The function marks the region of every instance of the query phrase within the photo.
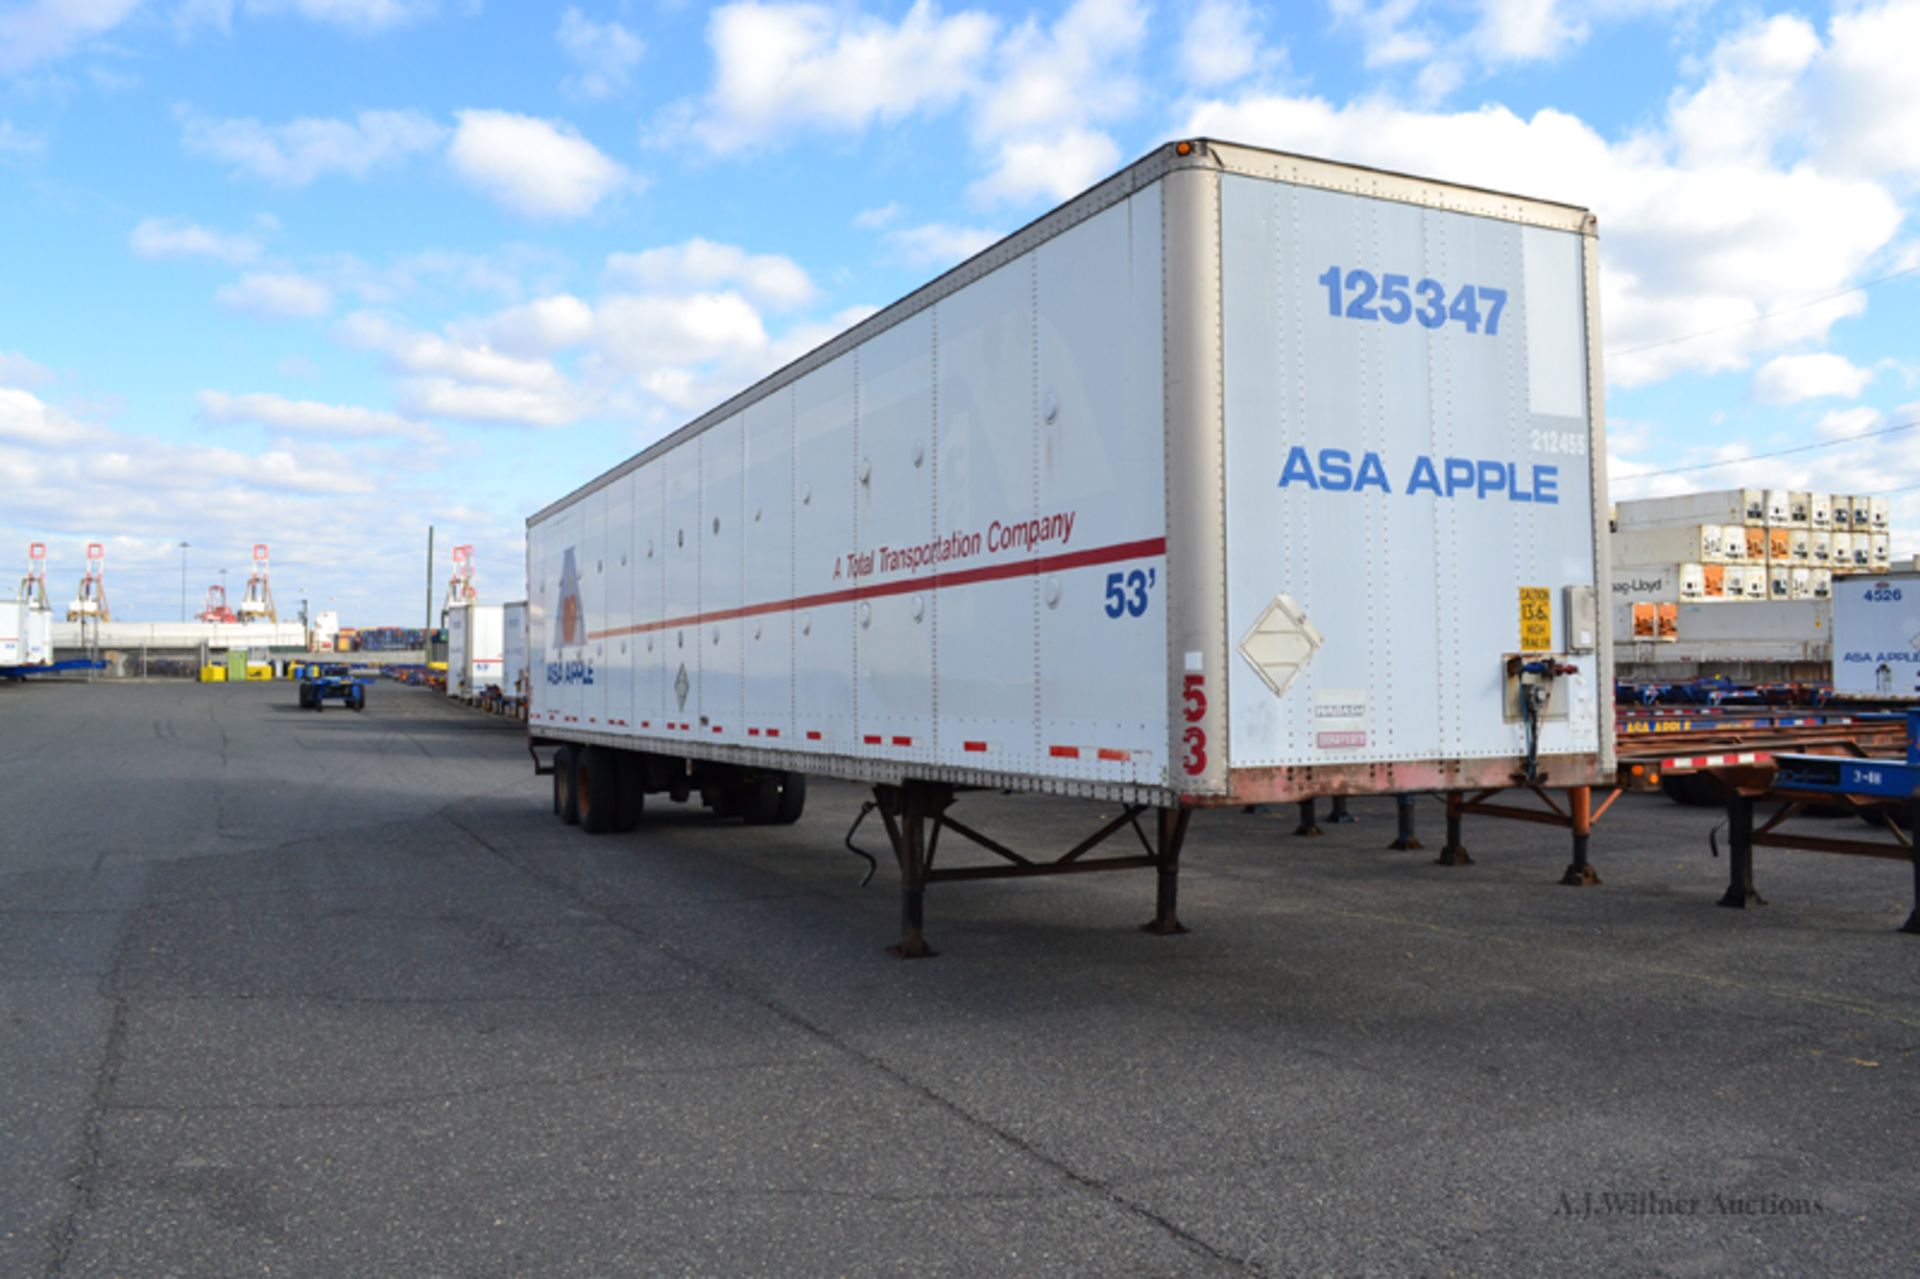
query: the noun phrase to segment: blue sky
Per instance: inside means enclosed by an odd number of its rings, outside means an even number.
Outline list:
[[[179,613],[181,540],[194,602],[224,566],[237,589],[254,541],[273,545],[276,595],[339,609],[349,624],[418,624],[424,611],[425,534],[476,545],[483,599],[519,597],[523,517],[764,373],[1169,137],[1201,133],[1582,203],[1601,216],[1611,461],[1616,498],[1736,484],[1894,492],[1898,550],[1920,551],[1920,431],[1888,430],[1920,420],[1920,243],[1911,214],[1920,195],[1920,0],[1785,8],[1660,0],[1348,0],[1290,5],[1083,0],[1066,5],[584,3],[580,6],[393,0],[0,0],[0,564],[50,542],[54,594],[70,596],[89,540],[107,543],[109,593],[118,615],[164,621]],[[1769,462],[1749,455],[1885,431]]]

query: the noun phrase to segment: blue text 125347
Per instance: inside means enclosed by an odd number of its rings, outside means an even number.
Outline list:
[[[1449,289],[1429,277],[1413,282],[1407,274],[1386,273],[1378,277],[1368,270],[1331,267],[1317,279],[1327,290],[1330,315],[1336,318],[1379,320],[1402,325],[1411,320],[1428,329],[1439,329],[1451,321],[1464,325],[1468,332],[1496,336],[1509,293],[1504,289],[1475,285],[1463,285],[1449,298]]]

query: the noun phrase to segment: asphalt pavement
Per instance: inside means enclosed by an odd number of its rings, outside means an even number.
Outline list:
[[[886,861],[870,888],[841,842],[863,796],[856,786],[817,782],[799,826],[753,829],[659,802],[636,834],[593,837],[557,823],[519,728],[418,690],[376,684],[366,713],[298,711],[290,685],[0,685],[0,1275],[1209,1274],[1910,1275],[1919,1233],[1920,938],[1895,931],[1912,904],[1904,863],[1760,849],[1761,909],[1718,909],[1726,868],[1707,849],[1716,813],[1628,797],[1603,819],[1593,841],[1601,887],[1562,888],[1565,834],[1519,823],[1469,821],[1473,866],[1438,867],[1439,807],[1421,807],[1425,852],[1391,852],[1392,804],[1356,801],[1357,821],[1299,839],[1293,810],[1200,813],[1186,851],[1180,938],[1143,935],[1154,892],[1149,872],[935,885],[926,902],[934,960],[897,961],[898,882]],[[984,795],[957,813],[1011,843],[1064,851],[1106,816],[1092,803]]]

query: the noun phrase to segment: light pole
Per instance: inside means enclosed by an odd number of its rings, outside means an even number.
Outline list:
[[[178,543],[178,547],[181,553],[181,577],[180,620],[183,624],[186,619],[186,609],[187,591],[186,586],[187,564],[187,551],[191,543],[183,540]]]

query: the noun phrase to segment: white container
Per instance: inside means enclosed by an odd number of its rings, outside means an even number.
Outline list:
[[[527,694],[529,674],[527,666],[528,641],[527,624],[528,607],[526,601],[509,602],[503,606],[503,635],[500,686],[505,696],[524,700]]]
[[[1811,558],[1811,532],[1806,529],[1797,527],[1792,529],[1789,543],[1791,558],[1804,562]]]
[[[1867,571],[1871,569],[1873,561],[1872,534],[1865,532],[1856,532],[1852,539],[1852,563],[1855,571]]]
[[[1764,563],[1746,566],[1745,599],[1749,601],[1765,601],[1770,597],[1768,569]]]
[[[1817,531],[1829,531],[1833,528],[1831,495],[1823,492],[1809,493],[1809,523],[1811,528]]]
[[[1699,601],[1705,594],[1704,567],[1700,562],[1657,566],[1615,566],[1612,571],[1611,596],[1615,603]]]
[[[1833,690],[1838,697],[1920,701],[1920,573],[1904,572],[1836,577],[1832,585],[1833,651]]]
[[[1856,533],[1872,531],[1873,525],[1872,504],[1874,500],[1866,495],[1856,495],[1849,498],[1852,515],[1852,528]]]
[[[1884,497],[1871,497],[1869,501],[1871,528],[1876,532],[1885,531],[1889,528],[1890,518],[1890,509],[1889,500]]]
[[[1743,565],[1729,565],[1725,567],[1722,581],[1724,598],[1729,601],[1745,601],[1747,581],[1751,570]]]
[[[1810,559],[1817,566],[1831,566],[1833,551],[1833,534],[1829,531],[1816,531],[1811,532],[1809,540]]]
[[[0,599],[0,667],[34,667],[50,664],[53,659],[53,616],[51,610],[39,606],[37,600],[30,598]]]
[[[1567,655],[1537,741],[1556,787],[1612,776],[1611,676],[1595,588],[1608,580],[1598,369],[1591,367],[1593,222],[1578,210],[1213,142],[1155,153],[720,405],[527,521],[532,731],[538,737],[683,759],[893,784],[914,781],[1053,791],[1171,807],[1510,783],[1529,742],[1508,690],[1507,659],[1542,644]],[[1424,322],[1398,271],[1486,295],[1480,318]],[[1516,303],[1490,328],[1499,293]]]
[[[1837,571],[1849,571],[1853,566],[1853,553],[1854,535],[1848,532],[1836,531],[1831,536],[1831,565]]]
[[[1849,495],[1835,494],[1830,497],[1831,522],[1835,531],[1852,531],[1852,500]]]
[[[1869,554],[1870,562],[1877,571],[1890,567],[1890,535],[1883,532],[1870,533],[1870,547]]]
[[[1812,583],[1812,570],[1804,567],[1795,567],[1791,569],[1789,599],[1800,600],[1813,598]]]
[[[1611,540],[1612,562],[1615,566],[1658,565],[1679,562],[1721,563],[1725,561],[1722,544],[1723,528],[1716,523],[1702,526],[1636,529],[1613,534]],[[1744,551],[1744,529],[1740,548]]]
[[[1831,596],[1832,580],[1833,575],[1830,569],[1816,568],[1811,571],[1811,589],[1813,597],[1817,599],[1826,599]]]
[[[1764,524],[1766,515],[1765,492],[1758,489],[1736,489],[1657,498],[1620,501],[1615,507],[1614,522],[1619,530],[1660,527],[1693,526],[1715,522],[1723,524]]]
[[[500,687],[504,665],[504,606],[460,603],[447,606],[445,617],[448,640],[447,694],[451,697],[472,701],[490,686]]]
[[[1788,523],[1795,527],[1811,527],[1811,493],[1799,491],[1790,491],[1788,495]]]
[[[1786,600],[1792,598],[1792,574],[1794,570],[1790,560],[1771,560],[1767,569],[1768,598],[1775,600]]]
[[[1789,491],[1768,489],[1764,493],[1765,521],[1769,527],[1784,527],[1791,524],[1791,511],[1790,495]]]
[[[1746,525],[1724,525],[1721,531],[1721,543],[1722,557],[1729,563],[1751,563],[1753,558],[1749,549]]]

